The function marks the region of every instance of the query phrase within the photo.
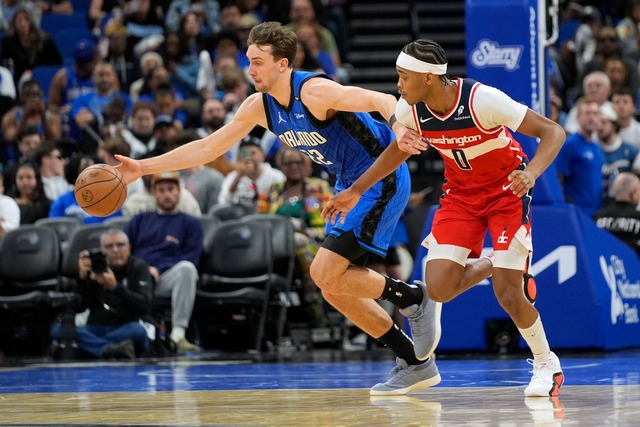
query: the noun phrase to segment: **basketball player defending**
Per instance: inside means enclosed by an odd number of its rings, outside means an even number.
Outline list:
[[[523,291],[523,273],[527,268],[532,249],[530,216],[531,190],[537,178],[552,162],[565,140],[565,133],[559,125],[516,102],[499,90],[468,79],[450,79],[447,74],[447,60],[443,48],[431,40],[417,40],[405,46],[397,59],[398,85],[400,96],[394,119],[421,134],[405,133],[381,155],[372,167],[348,189],[334,197],[324,209],[323,215],[329,223],[350,216],[350,210],[372,184],[393,171],[412,154],[418,154],[430,145],[441,153],[445,163],[445,181],[440,209],[435,214],[431,233],[422,243],[429,248],[425,274],[430,301],[448,302],[486,277],[492,276],[494,292],[500,304],[513,320],[533,353],[533,378],[525,390],[525,396],[555,396],[564,380],[559,360],[550,349],[539,314]],[[540,139],[536,154],[529,162],[509,128]],[[466,260],[471,255],[479,257],[487,227],[492,237],[494,255],[471,263]]]
[[[395,139],[393,132],[385,125],[376,121],[366,112],[377,111],[388,120],[396,110],[396,97],[355,87],[342,86],[318,74],[293,71],[292,65],[297,49],[296,34],[273,21],[254,26],[248,38],[249,74],[259,92],[248,97],[239,108],[231,122],[212,134],[157,157],[138,161],[118,155],[122,164],[119,168],[127,182],[132,182],[142,175],[183,169],[210,162],[223,154],[258,125],[274,132],[283,143],[298,150],[337,175],[337,190],[345,189],[355,181]],[[410,190],[410,179],[406,165],[400,163],[397,169],[366,192],[344,223],[339,226],[327,225],[326,239],[311,265],[311,274],[326,300],[364,331],[390,348],[397,356],[398,365],[387,382],[372,387],[371,394],[401,394],[440,383],[440,375],[431,355],[440,339],[440,304],[428,299],[426,289],[423,283],[410,284],[390,279],[360,265],[368,252],[385,256],[393,230],[408,201]],[[396,305],[409,318],[415,345],[392,320],[375,299],[385,299]],[[402,135],[413,131],[397,123],[394,129]]]

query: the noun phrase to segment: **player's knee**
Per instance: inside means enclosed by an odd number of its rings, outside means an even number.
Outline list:
[[[510,286],[508,287],[498,287],[494,286],[494,292],[498,301],[501,306],[507,313],[511,314],[517,311],[524,298],[522,291],[522,289],[515,287]]]
[[[310,267],[310,275],[312,279],[317,286],[324,291],[331,292],[335,289],[336,285],[336,278],[335,271],[329,266],[317,257],[315,258]]]
[[[439,283],[434,281],[432,286],[432,284],[428,282],[427,289],[428,297],[432,300],[438,302],[445,303],[450,301],[455,297],[452,287],[443,286]]]

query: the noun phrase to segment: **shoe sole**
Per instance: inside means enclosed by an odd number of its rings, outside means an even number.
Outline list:
[[[393,395],[404,395],[419,389],[431,387],[436,385],[441,382],[441,377],[439,373],[436,376],[429,378],[402,389],[388,390],[370,390],[370,395],[376,396]]]
[[[441,321],[442,303],[436,301],[436,310],[435,321],[436,325],[435,338],[431,347],[426,354],[422,355],[416,354],[416,358],[421,361],[425,361],[433,354],[439,343],[441,336],[442,329],[441,326]]]
[[[551,390],[545,394],[543,393],[527,393],[525,388],[525,397],[553,397],[558,396],[560,389],[564,382],[563,372],[558,372],[553,375],[553,384]]]

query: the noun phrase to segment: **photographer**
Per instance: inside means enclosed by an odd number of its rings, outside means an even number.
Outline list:
[[[90,312],[86,326],[77,326],[76,339],[79,348],[98,358],[112,358],[133,359],[137,353],[141,354],[148,350],[149,342],[146,331],[139,321],[150,315],[152,298],[152,281],[147,263],[130,255],[131,250],[127,235],[122,230],[112,229],[103,233],[101,237],[101,249],[90,251],[82,251],[79,256],[79,278],[77,291],[80,295],[82,302],[78,312],[88,308]],[[53,326],[52,336],[55,341],[60,339],[61,325],[58,323]]]

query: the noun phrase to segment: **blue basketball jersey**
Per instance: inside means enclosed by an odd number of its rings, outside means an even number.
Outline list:
[[[269,129],[278,136],[281,143],[305,154],[315,162],[324,166],[337,177],[336,188],[339,192],[348,187],[373,164],[376,159],[396,137],[388,126],[375,120],[367,113],[337,112],[335,116],[325,121],[319,120],[312,115],[302,102],[300,95],[303,84],[311,78],[328,78],[327,76],[311,72],[294,71],[292,75],[291,88],[291,98],[288,106],[282,106],[270,94],[262,94]],[[408,201],[410,189],[410,181],[407,167],[404,163],[398,170],[377,183],[362,196],[358,204],[349,213],[344,224],[327,224],[327,233],[338,236],[346,231],[353,230],[361,246],[384,257],[396,224]]]

